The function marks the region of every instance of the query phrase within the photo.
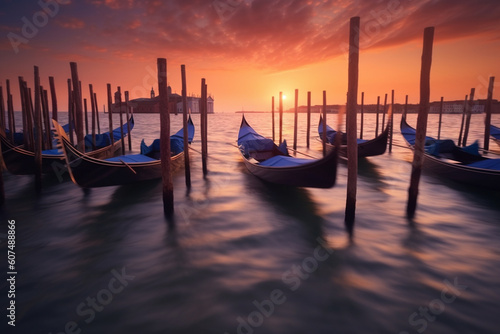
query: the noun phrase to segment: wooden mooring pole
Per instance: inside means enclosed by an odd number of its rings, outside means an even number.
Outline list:
[[[355,216],[357,185],[358,159],[357,132],[357,102],[358,86],[359,64],[359,47],[360,17],[352,17],[350,20],[349,43],[348,83],[348,95],[346,112],[347,124],[347,162],[348,166],[346,207],[345,212],[345,222],[348,230],[352,232],[352,227],[354,223]]]
[[[5,130],[6,129],[5,120],[5,110],[6,112],[5,106],[5,102],[3,94],[3,88],[4,87],[0,86],[0,128],[1,130]]]
[[[9,122],[10,138],[11,142],[14,143],[14,134],[16,130],[13,106],[13,100],[12,95],[10,89],[10,81],[6,79],[6,90],[7,104],[8,124]]]
[[[322,144],[323,156],[326,156],[326,149],[327,135],[326,131],[327,119],[327,110],[326,91],[323,91],[323,107],[322,112],[323,116],[322,131]]]
[[[77,149],[81,152],[85,152],[85,147],[83,125],[83,113],[80,83],[78,76],[77,64],[74,62],[70,63],[73,88],[73,92],[75,100],[75,121],[77,141]]]
[[[115,103],[118,107],[119,113],[120,126],[120,130],[121,140],[120,138],[121,144],[121,149],[122,155],[125,155],[125,140],[124,136],[125,136],[123,129],[123,112],[122,107],[121,88],[117,86],[117,91],[115,94]],[[113,135],[111,132],[111,136]]]
[[[470,126],[472,112],[473,102],[474,102],[475,88],[472,88],[470,92],[468,104],[467,103],[466,108],[465,117],[466,117],[463,137],[462,146],[466,146],[467,144],[468,135]]]
[[[0,207],[1,205],[2,207],[5,202],[5,192],[4,188],[3,171],[4,167],[3,156],[1,150],[0,151]],[[5,131],[6,127],[5,120],[5,105],[3,93],[3,88],[4,87],[0,86],[0,118],[1,116],[0,123],[0,131]]]
[[[307,94],[307,122],[306,143],[306,147],[309,148],[310,146],[310,136],[311,118],[311,94],[310,90]]]
[[[361,107],[360,114],[361,112],[360,129],[360,139],[363,139],[363,135],[364,121],[364,92],[362,92],[361,95]]]
[[[85,125],[85,135],[88,134],[89,134],[88,115],[88,107],[87,100],[85,97],[83,100],[84,113]]]
[[[381,131],[383,132],[385,129],[385,119],[387,111],[387,102],[388,94],[385,94],[384,102],[384,106],[382,118],[382,122]]]
[[[113,127],[113,121],[112,114],[113,116],[112,99],[111,84],[108,83],[107,86],[107,90],[108,108],[108,112],[110,140],[112,146],[114,144]]]
[[[171,166],[171,156],[170,133],[170,121],[167,84],[167,60],[164,58],[157,58],[158,82],[158,88],[160,100],[160,130],[160,143],[161,147],[160,149],[162,172],[163,196],[164,213],[167,218],[171,218],[174,212],[174,201],[173,186]]]
[[[89,84],[89,93],[91,97],[91,105],[92,119],[91,123],[92,149],[95,150],[96,146],[96,104],[94,99],[93,86],[92,84]]]
[[[67,79],[68,95],[68,122],[69,126],[68,128],[70,141],[73,146],[74,144],[74,136],[73,132],[74,128],[73,114],[74,106],[73,99],[73,95],[71,85],[71,79]]]
[[[45,149],[52,149],[52,138],[49,113],[48,98],[48,92],[41,87],[42,106],[43,116],[43,121],[45,132],[44,140],[45,142]]]
[[[488,89],[488,93],[485,111],[485,127],[484,140],[484,144],[483,146],[485,151],[488,151],[489,149],[490,127],[491,123],[492,103],[493,91],[494,85],[494,81],[495,77],[490,77],[490,79]]]
[[[430,90],[430,73],[432,60],[432,56],[434,32],[434,27],[427,27],[424,31],[423,51],[421,61],[420,92],[420,104],[417,122],[415,146],[414,147],[414,157],[412,167],[411,178],[408,193],[409,194],[406,213],[409,219],[413,219],[416,210],[419,184],[422,169],[424,160],[424,151],[428,114],[429,110]]]
[[[444,97],[441,97],[440,104],[439,115],[438,128],[438,132],[437,139],[440,140],[441,132],[442,121],[442,117],[444,101]]]
[[[378,96],[377,99],[376,116],[376,122],[375,133],[375,137],[379,136],[378,135],[379,127],[379,121],[380,103],[380,96]]]
[[[405,98],[405,103],[403,113],[404,117],[406,117],[408,110],[408,95],[406,95]]]
[[[35,168],[35,191],[39,194],[42,188],[42,139],[43,141],[42,134],[43,130],[42,129],[41,103],[40,88],[40,82],[39,69],[36,65],[34,68],[35,101],[34,111],[35,109],[34,118],[34,146]]]
[[[93,96],[95,105],[96,115],[97,129],[97,133],[100,134],[100,123],[99,116],[98,105],[96,93],[94,93]]]
[[[294,113],[294,136],[293,149],[296,153],[297,146],[297,142],[298,122],[298,96],[299,92],[298,89],[295,89],[295,94]]]
[[[283,139],[282,136],[283,118],[283,93],[281,92],[279,92],[279,144],[281,144]]]
[[[201,97],[202,95],[201,102],[202,106],[201,111],[201,115],[202,121],[201,125],[202,127],[201,131],[202,137],[202,162],[203,176],[206,177],[208,170],[207,166],[208,150],[207,151],[208,146],[207,144],[208,138],[207,128],[208,129],[207,123],[208,121],[207,112],[208,112],[207,107],[207,89],[206,80],[207,79],[203,78],[201,88]]]
[[[393,128],[394,108],[394,90],[392,90],[391,93],[391,103],[390,110],[388,114],[389,119],[388,120],[390,128],[389,139],[389,153],[392,153],[393,135]]]
[[[275,141],[275,99],[273,95],[272,100],[271,114],[272,116],[272,125],[271,123],[272,129],[272,139],[274,143]]]
[[[183,119],[183,145],[184,149],[185,169],[185,182],[188,189],[191,187],[190,160],[189,153],[188,130],[188,121],[187,98],[187,92],[186,73],[186,69],[184,63],[181,67],[182,92]]]
[[[52,111],[52,119],[58,121],[58,112],[57,97],[56,93],[54,77],[50,76],[52,77],[49,77],[49,82],[51,95]]]
[[[130,152],[132,149],[132,144],[130,122],[129,124],[130,114],[129,95],[129,91],[125,91],[124,93],[125,97],[125,107],[126,113],[127,131],[128,147]]]
[[[467,106],[468,96],[467,94],[465,97],[463,106],[462,111],[462,115],[460,128],[458,142],[458,146],[461,146],[463,134],[463,130],[465,121],[465,115]]]

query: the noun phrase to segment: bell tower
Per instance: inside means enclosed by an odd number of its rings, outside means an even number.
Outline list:
[[[151,99],[153,99],[155,97],[155,93],[153,87],[152,87],[150,95],[151,95]]]

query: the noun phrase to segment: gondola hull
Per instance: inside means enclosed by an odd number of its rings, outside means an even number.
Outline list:
[[[472,167],[448,162],[439,158],[433,156],[429,154],[425,154],[424,163],[424,170],[437,176],[455,181],[455,182],[489,189],[500,190],[500,171]]]
[[[80,152],[72,146],[62,131],[62,128],[54,121],[58,140],[62,143],[64,154],[70,175],[73,182],[83,188],[90,188],[122,185],[136,183],[143,181],[158,179],[162,178],[162,171],[161,160],[154,160],[142,162],[109,161],[96,158]],[[184,164],[184,151],[181,152],[171,157],[171,171],[174,171]]]
[[[500,190],[500,170],[480,168],[469,166],[453,160],[449,160],[434,156],[424,151],[424,171],[431,173],[439,178],[443,178],[455,181],[455,182],[478,187]],[[401,132],[405,140],[410,148],[414,149],[413,142],[415,129],[408,125],[404,116],[401,118]],[[429,144],[436,140],[426,136],[426,143]]]
[[[30,175],[35,174],[35,156],[34,152],[25,149],[21,146],[14,146],[2,136],[0,136],[2,147],[2,152],[7,169],[11,174],[18,175]],[[65,168],[64,154],[42,154],[42,173],[46,174],[53,173],[58,173]],[[114,156],[122,147],[121,141],[118,141],[111,145],[88,153],[89,155],[97,158],[104,159]]]
[[[267,182],[284,185],[300,187],[327,188],[334,187],[336,180],[337,157],[337,153],[334,148],[326,157],[305,165],[290,167],[275,167],[261,166],[248,160],[243,156],[244,163],[249,172],[261,179]]]
[[[244,163],[249,172],[264,181],[276,184],[300,187],[329,188],[333,187],[336,181],[337,167],[337,149],[333,149],[323,159],[312,159],[308,161],[291,157],[286,154],[278,152],[278,147],[269,139],[263,137],[258,134],[251,128],[243,116],[238,137],[238,142]],[[256,157],[267,153],[265,152],[273,152],[271,155],[260,162],[251,157],[252,153]],[[246,144],[251,149],[258,148],[250,153],[244,153]],[[272,160],[276,161],[276,165],[265,165]],[[278,163],[276,159],[284,158],[283,163]],[[263,139],[267,144],[258,141]],[[270,143],[274,148],[269,147]]]
[[[390,128],[390,122],[388,122],[386,127],[384,131],[376,137],[358,144],[358,157],[361,158],[380,155],[384,154],[386,151],[388,139]],[[343,157],[347,157],[347,145],[344,144],[340,146],[339,154]],[[318,128],[320,133],[319,140],[322,141],[322,120],[320,117],[320,122]],[[329,151],[334,147],[331,143],[327,141],[327,147]]]
[[[107,161],[93,158],[80,153],[69,144],[65,138],[63,142],[67,157],[70,174],[73,182],[81,187],[86,188],[102,187],[120,185],[130,184],[149,180],[160,179],[162,175],[161,161],[159,160],[141,163],[130,163]],[[171,169],[175,170],[184,163],[184,152],[171,157]]]
[[[0,140],[2,149],[2,153],[7,169],[11,174],[18,175],[30,175],[35,174],[36,170],[35,165],[35,155],[33,151],[27,150],[22,146],[13,145],[3,134],[0,134]],[[45,174],[54,173],[58,174],[65,169],[64,155],[62,153],[56,154],[44,154],[42,151],[42,173]],[[87,153],[89,156],[101,159],[109,158],[115,156],[122,148],[122,140],[115,140],[113,144],[98,148]],[[132,116],[128,123],[123,126],[133,128],[133,119]],[[116,132],[120,128],[113,130]]]

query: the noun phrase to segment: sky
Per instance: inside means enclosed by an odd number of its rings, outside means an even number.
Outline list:
[[[157,92],[156,67],[157,58],[167,58],[167,79],[174,92],[181,93],[181,64],[186,65],[188,94],[200,95],[202,78],[206,79],[209,93],[215,98],[215,112],[254,111],[270,110],[272,97],[282,92],[286,95],[285,108],[292,108],[295,88],[299,90],[299,105],[307,104],[307,92],[311,91],[313,104],[322,104],[322,92],[327,91],[327,104],[344,104],[346,99],[347,84],[349,19],[355,16],[361,17],[360,38],[359,90],[365,94],[365,103],[376,103],[376,98],[395,90],[396,103],[403,103],[407,94],[411,103],[418,103],[421,59],[424,27],[435,26],[431,80],[431,100],[461,100],[475,87],[477,98],[486,98],[489,77],[496,76],[494,98],[499,99],[500,79],[500,3],[496,0],[238,0],[40,0],[36,1],[2,0],[0,6],[0,86],[10,79],[15,110],[21,109],[17,77],[21,76],[33,87],[33,67],[39,66],[42,86],[48,88],[48,76],[55,77],[59,110],[67,110],[67,80],[71,75],[69,62],[76,62],[83,87],[83,98],[88,97],[88,84],[93,84],[101,110],[106,101],[106,83],[130,92],[130,98],[149,97],[152,86]]]

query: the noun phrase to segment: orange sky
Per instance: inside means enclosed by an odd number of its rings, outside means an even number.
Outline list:
[[[270,110],[271,98],[282,91],[289,97],[284,108],[292,108],[294,90],[299,89],[299,104],[306,104],[307,90],[312,92],[312,104],[321,104],[322,91],[327,90],[328,103],[344,103],[347,85],[347,49],[349,17],[361,16],[361,43],[359,92],[365,92],[365,103],[375,103],[377,97],[395,90],[396,102],[403,102],[407,93],[412,104],[418,102],[420,61],[423,31],[426,26],[435,26],[434,53],[431,75],[431,100],[464,98],[471,88],[476,88],[476,98],[485,98],[489,76],[496,76],[496,99],[500,86],[500,6],[497,0],[466,1],[462,0],[385,0],[381,1],[309,0],[176,0],[169,1],[103,0],[40,0],[27,5],[14,0],[4,0],[0,6],[0,60],[0,82],[5,88],[5,79],[11,79],[15,108],[19,110],[18,76],[22,76],[33,86],[33,65],[39,66],[43,85],[48,88],[48,76],[55,76],[60,110],[67,110],[66,81],[70,76],[69,62],[76,60],[84,90],[84,97],[88,97],[88,84],[92,83],[97,93],[101,112],[107,83],[131,92],[131,98],[147,97],[152,86],[156,89],[156,59],[163,56],[168,62],[168,80],[175,92],[180,93],[180,64],[187,66],[188,93],[199,94],[201,78],[206,78],[209,92],[215,96],[215,112],[231,112],[241,110]]]

